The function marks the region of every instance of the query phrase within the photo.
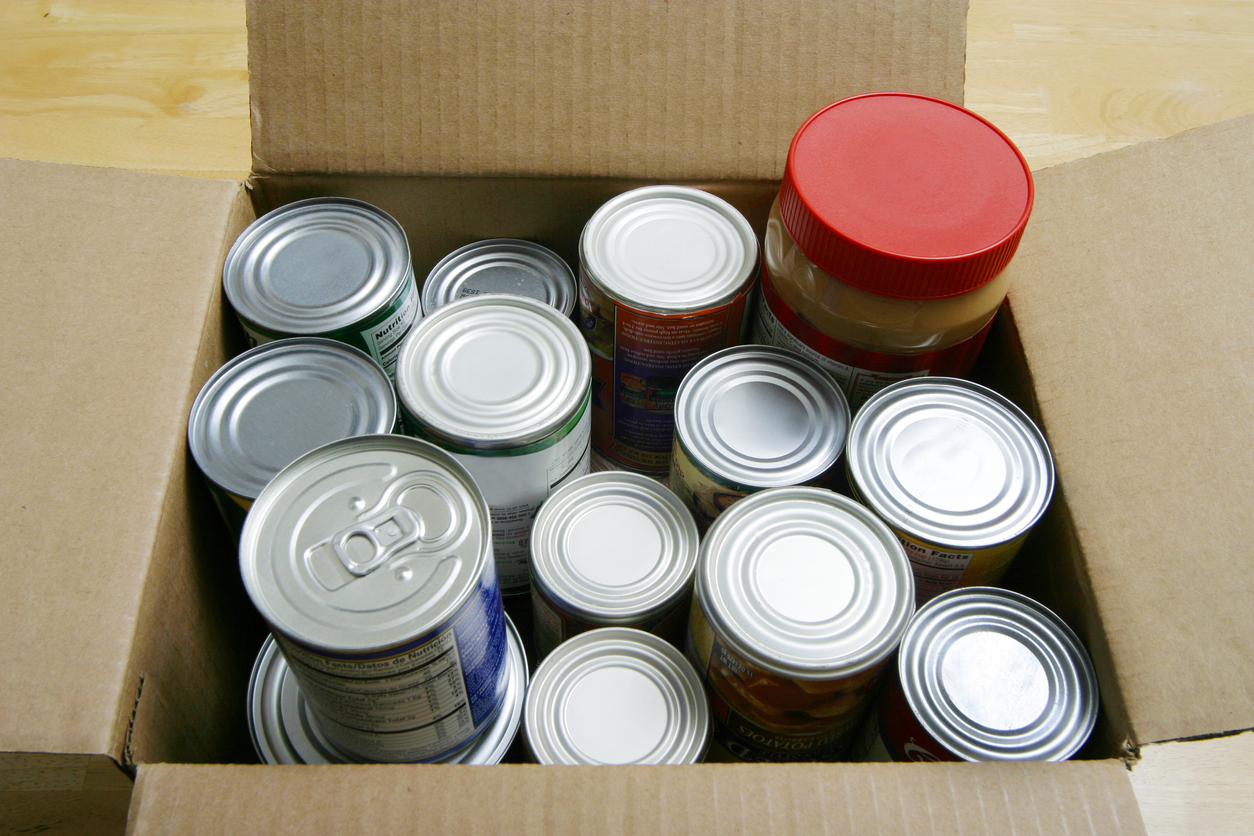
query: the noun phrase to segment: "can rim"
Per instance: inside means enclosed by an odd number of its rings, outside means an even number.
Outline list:
[[[531,256],[536,270],[534,274],[538,279],[536,285],[545,291],[545,298],[533,297],[550,305],[566,316],[573,315],[576,295],[576,281],[574,273],[567,262],[551,249],[530,240],[511,238],[493,238],[479,240],[462,246],[445,255],[429,272],[422,285],[421,300],[424,315],[429,316],[440,308],[462,297],[450,295],[461,287],[466,277],[456,269],[465,267],[462,262],[477,256],[497,255]],[[460,281],[450,283],[460,276]]]

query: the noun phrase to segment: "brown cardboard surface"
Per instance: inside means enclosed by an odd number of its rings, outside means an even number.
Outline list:
[[[798,125],[816,109],[850,94],[891,89],[929,94],[960,103],[964,74],[966,4],[940,0],[912,0],[890,3],[833,3],[820,0],[651,0],[625,3],[611,0],[455,2],[249,0],[248,17],[254,172],[322,172],[416,174],[496,174],[613,177],[778,179],[789,143]]]
[[[1248,151],[1254,143],[1254,118],[1246,117],[1038,172],[1036,208],[1015,262],[1020,272],[1010,300],[1044,428],[1054,447],[1061,491],[1082,564],[1079,568],[1090,636],[1109,649],[1103,692],[1121,701],[1132,741],[1139,744],[1254,728],[1254,660],[1249,651],[1254,628],[1254,565],[1249,560],[1254,533],[1251,476],[1254,471],[1254,345],[1249,338],[1254,291],[1254,169]]]
[[[352,780],[338,767],[186,767],[157,764],[140,767],[127,833],[132,836],[250,832],[312,836],[357,832],[429,834],[539,833],[618,834],[757,834],[779,836],[824,833],[931,834],[1136,834],[1144,829],[1124,767],[1115,761],[1065,764],[729,765],[690,767],[392,766],[352,767]]]

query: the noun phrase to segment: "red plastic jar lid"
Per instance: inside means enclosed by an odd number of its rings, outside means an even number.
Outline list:
[[[1034,189],[1031,173],[1021,153],[999,129],[966,109],[939,99],[906,93],[877,93],[851,97],[831,104],[808,119],[797,132],[790,147],[780,194],[780,210],[786,229],[803,253],[821,269],[845,283],[880,295],[911,299],[947,298],[968,292],[992,280],[1012,259],[1033,206]]]

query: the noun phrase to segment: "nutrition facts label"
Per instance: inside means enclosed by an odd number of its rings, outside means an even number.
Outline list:
[[[419,293],[413,288],[412,279],[407,283],[407,288],[399,300],[393,304],[393,312],[381,322],[360,334],[367,344],[369,353],[381,364],[389,377],[394,379],[395,367],[402,341],[417,318],[419,302]]]

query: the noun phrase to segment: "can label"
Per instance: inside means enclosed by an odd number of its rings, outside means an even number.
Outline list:
[[[561,643],[581,633],[606,626],[625,627],[641,630],[659,636],[679,650],[683,650],[686,621],[685,617],[690,600],[686,596],[665,612],[631,623],[599,623],[582,618],[557,604],[534,583],[531,587],[531,596],[537,661],[542,660]]]
[[[710,353],[739,343],[746,316],[749,286],[726,305],[688,313],[670,315],[640,311],[609,298],[583,273],[580,280],[581,326],[593,354],[593,444],[603,456],[626,468],[664,474],[668,467],[674,424],[674,401],[681,381],[690,368]]]
[[[844,392],[854,413],[873,395],[889,385],[907,378],[929,376],[967,377],[992,325],[992,318],[972,337],[943,349],[913,354],[896,354],[856,348],[825,334],[787,304],[771,286],[769,272],[762,269],[762,292],[756,307],[753,334],[753,343],[788,349],[814,360],[830,374]]]
[[[863,762],[932,762],[961,760],[924,730],[911,710],[897,676],[888,676],[873,709],[869,712],[858,739],[850,753],[852,760]]]
[[[842,758],[849,746],[883,668],[883,663],[851,676],[822,681],[795,679],[759,670],[731,648],[716,634],[695,595],[690,611],[687,653],[699,671],[703,672],[715,721],[713,735],[719,744],[741,761],[758,762],[827,761]]]
[[[210,491],[215,503],[235,540],[239,540],[248,511],[252,507],[254,500],[232,493],[206,477]]]

